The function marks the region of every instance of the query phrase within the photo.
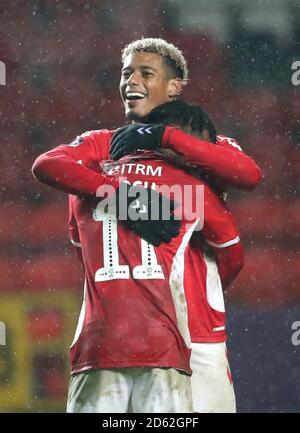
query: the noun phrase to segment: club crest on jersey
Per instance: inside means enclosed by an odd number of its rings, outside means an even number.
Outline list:
[[[74,141],[69,144],[69,146],[74,147],[76,147],[83,143],[84,141],[82,137],[78,136]]]
[[[100,163],[100,167],[102,168],[103,173],[105,173],[107,175],[112,176],[119,173],[120,167],[120,165],[115,163],[109,163],[105,162],[104,164]]]

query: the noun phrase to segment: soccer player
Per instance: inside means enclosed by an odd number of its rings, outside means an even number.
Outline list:
[[[131,44],[124,50],[123,59],[123,68],[120,86],[121,95],[124,102],[126,114],[133,121],[142,121],[143,117],[159,104],[172,100],[180,94],[182,86],[187,79],[187,69],[185,60],[182,54],[176,47],[160,39],[144,39]],[[36,178],[63,191],[82,196],[96,197],[98,187],[105,184],[120,185],[113,179],[94,171],[93,167],[100,162],[109,158],[109,146],[114,131],[100,130],[82,135],[69,145],[62,145],[38,157],[33,167],[33,172]],[[210,172],[212,176],[216,176],[231,185],[246,189],[251,189],[258,183],[260,175],[258,167],[253,160],[241,152],[237,152],[234,147],[225,148],[196,139],[197,151],[193,153],[194,163]],[[163,144],[167,147],[174,146],[176,151],[183,146],[183,152],[189,158],[191,149],[195,147],[195,138],[182,132],[174,134],[174,128],[165,128]],[[156,235],[165,236],[164,229],[162,225]]]
[[[125,108],[126,117],[134,122],[141,121],[154,108],[163,103],[171,101],[177,98],[188,78],[188,72],[186,62],[180,50],[173,45],[159,38],[145,38],[134,42],[125,47],[122,58],[123,64],[120,86],[120,92]],[[98,187],[110,181],[103,174],[94,172],[91,167],[103,159],[108,159],[110,142],[114,132],[104,129],[83,134],[68,146],[62,145],[38,157],[33,166],[33,173],[36,178],[66,192],[77,194],[87,194],[94,198]],[[248,190],[252,189],[259,183],[261,175],[260,170],[254,160],[239,150],[236,143],[222,136],[218,141],[217,145],[196,138],[173,128],[164,128],[162,138],[159,133],[157,138],[161,139],[160,146],[169,148],[191,160],[198,166],[216,178],[232,187]],[[139,129],[133,124],[133,131],[127,128],[124,132],[128,138],[126,146],[112,156],[116,158],[134,150],[138,146],[147,147],[151,138],[151,143],[155,142],[153,135],[135,133]],[[81,158],[84,147],[85,161]]]
[[[163,40],[158,38],[145,38],[133,42],[124,48],[122,55],[123,66],[120,83],[120,92],[125,108],[126,117],[135,123],[118,131],[118,146],[113,146],[110,152],[112,158],[117,159],[137,149],[147,149],[168,148],[183,156],[194,163],[208,174],[232,187],[247,190],[251,190],[257,186],[261,178],[261,172],[255,161],[243,152],[235,141],[224,136],[218,136],[217,146],[204,140],[200,140],[175,128],[153,129],[151,133],[139,133],[140,126],[139,122],[145,123],[146,116],[154,108],[161,104],[176,99],[180,94],[188,79],[188,71],[186,61],[179,49]]]
[[[173,45],[159,38],[146,38],[134,42],[125,47],[122,58],[123,66],[120,84],[120,92],[124,103],[126,115],[132,122],[141,121],[155,107],[161,104],[175,99],[181,93],[183,85],[187,82],[188,72],[186,62],[180,50]],[[199,167],[203,169],[214,178],[233,187],[252,190],[260,180],[260,170],[253,160],[242,152],[237,152],[237,146],[235,142],[223,137],[216,146],[204,140],[200,141],[192,136],[171,128],[158,128],[150,135],[146,129],[145,134],[139,134],[140,126],[134,125],[118,132],[125,140],[125,145],[120,148],[114,149],[113,158],[117,158],[137,148],[161,146],[172,149],[190,159]],[[91,168],[100,161],[109,157],[109,147],[113,132],[104,129],[83,134],[69,145],[62,145],[38,157],[33,166],[33,174],[38,179],[65,192],[88,195],[92,198],[96,195],[97,187],[111,182],[103,174],[94,172]],[[135,225],[135,230],[146,240],[154,244],[166,240],[166,232],[168,240],[178,234],[178,221],[174,220],[167,223],[158,219],[154,224],[141,222]],[[82,158],[82,149],[84,150],[84,162]]]
[[[175,412],[187,410],[191,399],[188,388],[188,376],[177,370],[189,373],[188,350],[191,346],[191,341],[184,287],[185,283],[186,256],[191,236],[203,219],[202,206],[197,206],[196,200],[204,199],[204,215],[203,236],[218,246],[228,243],[235,244],[239,242],[238,233],[230,214],[213,191],[200,180],[183,170],[170,165],[158,154],[148,152],[132,155],[115,162],[102,162],[101,167],[108,177],[116,178],[121,177],[132,185],[149,185],[155,189],[166,186],[176,193],[177,212],[182,214],[183,222],[179,235],[169,243],[164,243],[155,248],[121,225],[106,209],[102,201],[96,206],[73,195],[70,202],[70,230],[72,243],[81,249],[86,281],[83,306],[75,338],[71,347],[72,375],[69,392],[68,412],[126,412],[130,409],[134,412]]]
[[[176,397],[181,406],[173,405],[174,392],[170,376],[167,387],[160,365],[167,365],[188,370],[187,364],[177,364],[171,356],[177,347],[176,342],[184,340],[185,354],[190,344],[190,339],[184,296],[184,259],[188,241],[194,227],[185,222],[179,236],[169,244],[163,244],[157,249],[139,240],[135,234],[128,232],[99,207],[93,208],[88,201],[72,196],[71,201],[70,228],[72,241],[75,246],[82,247],[82,252],[86,281],[83,305],[75,338],[71,348],[72,372],[68,403],[68,412],[119,412],[126,412],[130,407],[134,412],[147,411],[182,411],[187,407],[188,397],[187,385],[180,383],[174,388],[182,394]],[[106,175],[119,173],[132,182],[149,182],[173,184],[175,178],[180,185],[194,185],[197,180],[187,173],[174,169],[155,155],[155,160],[149,160],[150,155],[141,154],[113,164],[107,162]],[[238,236],[230,215],[210,190],[205,188],[205,213],[204,234],[217,245],[237,242]],[[158,329],[161,320],[164,328],[173,331],[160,336],[158,347],[152,329]],[[150,356],[158,364],[154,368]],[[146,395],[141,391],[150,388]],[[174,368],[167,373],[174,375]],[[168,296],[170,285],[172,297]],[[159,350],[159,358],[154,350]],[[139,366],[147,367],[140,370]],[[167,275],[162,275],[164,269]],[[126,317],[126,326],[123,330]]]
[[[184,222],[178,236],[170,242],[155,248],[119,222],[101,201],[96,205],[74,195],[70,199],[70,235],[72,243],[80,250],[85,277],[84,299],[76,332],[70,351],[72,371],[67,408],[67,412],[129,412],[192,412],[192,402],[190,382],[190,343],[187,325],[186,305],[180,285],[182,255],[197,221],[192,221],[192,228]],[[160,160],[137,161],[129,156],[123,163],[101,163],[108,177],[116,179],[120,176],[127,182],[148,182],[157,184],[163,180],[162,172],[168,170],[167,164]]]
[[[192,344],[191,367],[193,371],[191,379],[194,411],[202,413],[221,412],[236,412],[236,407],[234,390],[228,360],[226,345],[225,306],[222,289],[227,288],[243,266],[243,256],[240,242],[238,236],[230,242],[222,245],[208,241],[208,245],[214,245],[215,257],[204,251],[203,238],[197,233],[194,233],[190,242],[190,247],[186,253],[186,262],[184,278],[184,285],[188,309],[188,320]],[[179,100],[159,105],[151,111],[145,120],[149,124],[159,123],[178,127],[192,135],[209,140],[215,144],[217,137],[215,127],[207,115],[199,106]],[[219,184],[208,178],[205,172],[197,170],[181,156],[164,148],[161,152],[168,157],[169,162],[181,166],[198,176],[203,177],[210,183],[213,181],[213,187],[218,195],[223,198],[224,192]],[[222,225],[213,227],[215,231],[226,230]]]

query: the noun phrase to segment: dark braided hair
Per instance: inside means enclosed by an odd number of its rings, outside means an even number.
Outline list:
[[[194,132],[201,133],[205,130],[208,131],[211,142],[216,144],[217,138],[217,132],[214,124],[205,111],[198,105],[194,103],[187,102],[177,99],[172,101],[162,104],[152,110],[148,115],[143,118],[143,122],[148,123],[157,123],[176,126],[184,130],[184,129],[190,128],[192,134]]]

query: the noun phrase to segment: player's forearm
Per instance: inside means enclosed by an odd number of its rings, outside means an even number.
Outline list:
[[[237,276],[243,267],[244,263],[244,259],[243,248],[240,242],[236,244],[226,248],[215,248],[213,249],[216,256],[220,278],[224,289],[230,285],[234,280]]]
[[[32,171],[35,178],[49,186],[53,187],[67,193],[75,194],[96,195],[97,189],[103,185],[109,185],[118,186],[118,182],[92,170],[83,166],[77,161],[66,154],[61,150],[53,150],[39,156],[33,164]]]
[[[164,134],[162,146],[169,148],[185,157],[189,161],[195,164],[208,173],[218,178],[227,183],[232,187],[247,190],[251,190],[257,186],[261,178],[261,172],[254,160],[242,152],[234,150],[230,150],[221,146],[204,141],[183,132],[177,128],[167,127]]]

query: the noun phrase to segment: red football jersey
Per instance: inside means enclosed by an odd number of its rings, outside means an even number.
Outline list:
[[[86,132],[69,145],[61,145],[37,158],[33,168],[34,174],[42,181],[61,190],[74,194],[81,194],[94,195],[100,185],[109,183],[115,185],[114,179],[109,180],[102,173],[89,169],[99,166],[99,161],[109,158],[109,143],[114,131],[102,130]],[[245,188],[250,189],[257,180],[256,174],[258,169],[253,160],[244,156],[235,140],[222,136],[218,136],[218,146],[202,142],[181,132],[175,141],[179,147],[190,142],[191,155],[195,156],[193,148],[204,149],[198,156],[198,163],[202,169],[208,168],[208,172],[213,172],[216,177],[220,172],[224,176],[223,181],[217,181],[216,185],[219,192],[226,190],[224,179],[230,178],[230,184],[238,186],[242,180]],[[205,341],[216,341],[216,338],[226,339],[225,332],[212,330],[226,325],[224,312],[207,308],[206,313],[195,315],[197,323],[195,336],[199,342],[199,336]],[[205,267],[203,267],[204,259],[202,252],[195,249],[191,262],[196,270],[191,285],[199,287],[198,291],[204,300],[206,299],[206,290],[204,285],[206,272]],[[231,161],[227,154],[219,158],[214,150],[219,150],[223,147],[235,153],[234,164],[224,175],[221,168],[226,166],[225,161]],[[77,229],[71,235],[72,239],[76,240]],[[204,307],[209,305],[207,301],[200,304]],[[244,177],[240,180],[241,166]],[[239,167],[238,175],[234,168]],[[189,255],[190,250],[186,250]],[[198,276],[199,270],[202,270]]]
[[[110,215],[93,208],[86,202],[72,195],[70,202],[72,211],[70,221],[72,228],[71,236],[74,244],[81,246],[85,277],[84,300],[74,341],[71,347],[71,356],[72,374],[93,368],[117,368],[139,366],[164,367],[172,367],[190,372],[189,362],[190,350],[179,331],[169,281],[171,271],[173,252],[180,251],[183,235],[178,237],[171,248],[166,243],[164,255],[158,254],[157,249],[147,243],[114,219]]]
[[[190,247],[186,252],[186,261],[187,267],[193,268],[193,273],[185,272],[185,290],[189,308],[189,324],[191,332],[191,338],[193,343],[213,343],[226,341],[227,337],[226,330],[226,321],[225,306],[222,286],[215,260],[204,254],[202,241],[197,234],[192,236],[190,243]],[[225,248],[234,244],[240,241],[237,229],[233,221],[230,225],[226,227],[228,237],[224,236],[224,242],[219,244],[213,243],[214,247]],[[231,150],[242,151],[241,147],[236,140],[222,135],[217,135],[217,141],[218,145]],[[228,185],[224,182],[213,179],[215,188],[220,196],[226,201]],[[221,228],[214,227],[217,231]]]
[[[182,282],[184,270],[184,253],[193,230],[197,223],[196,219],[189,224],[184,223],[179,236],[170,243],[155,248],[127,229],[110,214],[102,211],[101,201],[95,209],[86,202],[74,196],[70,200],[71,213],[70,217],[71,235],[74,245],[80,243],[86,279],[84,301],[74,342],[71,348],[72,373],[76,373],[91,368],[115,368],[139,366],[164,367],[173,367],[191,373],[189,364],[190,350],[190,339],[187,318],[187,309]],[[110,164],[107,173],[112,172],[115,177],[120,167],[120,175],[130,181],[144,182],[141,172],[145,168],[147,182],[155,182],[159,184],[161,171],[166,170],[167,164],[162,160],[132,163],[128,157],[128,162]],[[170,181],[174,182],[176,171],[170,168]]]
[[[199,168],[203,170],[206,175],[210,175],[214,180],[219,179],[231,186],[240,189],[250,190],[257,186],[261,178],[261,171],[253,159],[240,151],[238,147],[233,145],[233,143],[238,144],[233,140],[223,136],[219,136],[216,144],[209,143],[205,141],[200,140],[196,137],[189,135],[176,127],[166,127],[162,141],[162,146],[171,149],[177,153],[184,156],[191,164],[196,164]]]
[[[213,343],[226,341],[226,328],[225,307],[222,286],[217,266],[216,261],[205,254],[203,250],[203,246],[199,240],[197,234],[190,240],[190,248],[186,251],[186,255],[185,259],[187,272],[185,272],[184,280],[185,292],[189,309],[189,326],[191,334],[191,339],[193,343]],[[239,242],[239,238],[235,229],[232,225],[228,234],[232,239],[233,243]]]
[[[74,196],[71,199],[70,230],[73,243],[81,246],[86,280],[83,305],[76,334],[71,350],[72,373],[76,373],[91,368],[105,368],[139,366],[154,366],[178,368],[189,372],[189,349],[194,323],[190,316],[199,318],[197,308],[188,302],[186,306],[185,287],[185,275],[194,271],[186,267],[185,260],[190,238],[203,216],[203,209],[198,210],[199,215],[194,215],[193,221],[184,219],[179,236],[170,243],[156,248],[148,244],[115,220],[98,209],[94,209],[85,202]],[[156,157],[143,154],[139,157],[127,157],[115,163],[109,162],[103,167],[106,176],[126,178],[130,182],[151,187],[165,185],[192,186],[192,201],[193,209],[197,195],[197,186],[204,186],[200,180]],[[205,209],[203,234],[210,241],[216,244],[224,243],[232,239],[231,216],[209,187],[204,188],[204,203]],[[195,288],[199,283],[193,279],[189,283]],[[192,263],[197,268],[200,263]]]

